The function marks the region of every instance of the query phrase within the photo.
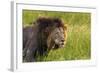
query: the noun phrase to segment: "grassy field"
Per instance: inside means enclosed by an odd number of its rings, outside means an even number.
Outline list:
[[[30,22],[35,21],[38,16],[45,16],[54,17],[58,17],[63,19],[65,24],[67,24],[68,28],[68,38],[67,42],[65,46],[65,48],[56,50],[54,51],[55,50],[51,50],[47,57],[43,56],[41,61],[57,61],[72,60],[79,60],[90,59],[91,57],[91,15],[90,13],[74,12],[55,12],[51,11],[53,12],[47,11],[35,11],[23,10],[23,24],[24,26],[28,26],[32,25],[28,23],[32,23]],[[40,62],[40,60],[42,58],[38,58]]]

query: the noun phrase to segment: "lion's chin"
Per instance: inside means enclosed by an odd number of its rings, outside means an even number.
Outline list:
[[[60,45],[59,48],[64,48],[64,45]]]

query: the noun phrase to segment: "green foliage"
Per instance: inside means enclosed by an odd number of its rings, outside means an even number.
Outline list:
[[[72,60],[77,60],[90,59],[91,57],[91,15],[90,13],[74,12],[62,12],[46,11],[35,11],[27,10],[23,10],[23,22],[24,26],[28,26],[32,24],[28,24],[34,21],[40,16],[54,17],[58,17],[63,19],[65,24],[68,24],[68,37],[67,42],[65,46],[65,48],[63,48],[56,50],[51,50],[48,55],[49,56],[39,57],[38,58],[39,62],[40,60],[43,61],[57,61]]]

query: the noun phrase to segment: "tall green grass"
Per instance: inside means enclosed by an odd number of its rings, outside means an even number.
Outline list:
[[[23,24],[24,26],[28,26],[32,25],[28,23],[32,23],[30,22],[34,21],[40,16],[54,17],[58,17],[64,20],[64,23],[68,25],[68,37],[67,42],[65,46],[65,48],[61,48],[57,50],[51,50],[48,55],[49,56],[45,56],[41,58],[39,56],[38,61],[57,61],[72,60],[79,60],[90,59],[91,57],[91,15],[90,13],[74,12],[62,12],[46,11],[37,11],[27,10],[23,10]]]

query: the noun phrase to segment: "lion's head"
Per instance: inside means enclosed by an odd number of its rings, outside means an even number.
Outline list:
[[[54,49],[63,48],[66,43],[67,37],[67,27],[65,26],[61,27],[55,27],[55,29],[53,29],[49,36],[47,40],[47,45],[49,49]]]
[[[50,49],[56,49],[64,47],[65,43],[66,43],[67,35],[67,25],[66,27],[64,23],[60,18],[56,18],[44,17],[39,17],[36,22],[37,23],[39,27],[39,31],[40,35],[39,36],[40,40],[40,44],[44,45],[42,46],[47,45],[45,47],[49,48]],[[42,40],[42,44],[41,42]]]

